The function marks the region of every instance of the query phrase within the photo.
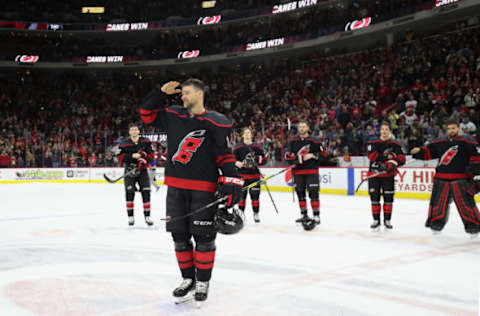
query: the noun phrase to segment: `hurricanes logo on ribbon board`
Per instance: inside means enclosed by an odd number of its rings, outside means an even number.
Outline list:
[[[200,50],[193,50],[191,51],[183,51],[178,53],[178,59],[195,58],[199,56]]]
[[[221,15],[216,15],[214,16],[210,16],[202,17],[197,20],[197,24],[200,25],[207,25],[216,24],[220,22],[221,20]]]
[[[345,27],[345,31],[354,30],[362,28],[364,28],[370,25],[372,20],[371,17],[367,17],[360,20],[355,20],[351,22],[347,23],[347,24]]]
[[[15,61],[21,63],[35,63],[39,60],[39,56],[37,55],[18,55],[15,57]]]

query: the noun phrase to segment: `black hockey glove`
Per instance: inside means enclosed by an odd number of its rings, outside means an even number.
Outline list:
[[[393,152],[389,152],[391,151],[382,153],[382,160],[388,160],[395,159],[397,156],[397,154]]]
[[[379,162],[375,162],[371,164],[371,171],[375,173],[382,173],[386,171],[386,167],[385,164],[377,163]]]
[[[226,207],[229,208],[235,205],[241,200],[242,196],[242,189],[244,184],[244,180],[240,178],[233,177],[229,177],[221,176],[218,180],[217,190],[216,194],[220,197],[227,197],[226,203]]]
[[[398,163],[397,161],[393,160],[388,160],[385,164],[385,171],[388,173],[393,172],[397,169]]]

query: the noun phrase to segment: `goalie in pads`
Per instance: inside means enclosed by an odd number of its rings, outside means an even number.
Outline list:
[[[480,232],[480,214],[475,202],[474,197],[479,188],[480,162],[480,147],[478,143],[469,136],[459,134],[459,122],[454,118],[450,118],[447,123],[447,135],[433,141],[427,145],[414,148],[410,151],[414,158],[424,160],[439,159],[436,170],[430,202],[428,216],[425,226],[430,228],[434,232],[440,232],[444,227],[448,220],[449,210],[449,206],[452,200],[455,202],[464,226],[466,232],[470,234],[475,235]]]

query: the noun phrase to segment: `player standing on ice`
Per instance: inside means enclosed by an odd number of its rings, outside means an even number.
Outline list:
[[[250,128],[247,127],[242,130],[242,142],[236,145],[233,150],[236,160],[235,165],[238,169],[238,175],[245,180],[245,186],[247,186],[254,182],[258,181],[261,177],[260,171],[258,166],[265,164],[267,160],[262,146],[252,141],[253,134]],[[260,203],[259,200],[261,190],[260,183],[259,183],[249,190],[243,190],[242,200],[239,202],[239,206],[242,211],[245,210],[248,191],[250,192],[254,221],[260,223],[259,212]]]
[[[179,82],[172,81],[164,84],[161,89],[155,88],[148,94],[143,103],[140,112],[142,120],[167,132],[168,156],[165,167],[165,183],[168,187],[166,205],[167,218],[172,218],[166,225],[166,230],[172,234],[179,267],[184,281],[172,292],[175,298],[186,298],[190,291],[195,291],[194,297],[197,302],[206,301],[215,257],[216,231],[214,216],[222,210],[212,207],[178,220],[174,219],[200,208],[218,199],[215,193],[216,189],[221,197],[228,197],[226,208],[231,208],[241,200],[243,180],[237,176],[237,171],[234,164],[236,160],[228,144],[228,137],[231,133],[232,124],[225,116],[214,111],[207,111],[204,106],[204,83],[197,79],[189,79],[180,86]],[[165,107],[165,96],[181,93],[184,106],[175,106]],[[195,241],[195,251],[191,238]],[[221,167],[222,176],[218,175]],[[219,233],[223,231],[217,228]]]
[[[444,227],[448,219],[450,202],[454,200],[464,225],[465,231],[475,237],[480,231],[480,214],[474,199],[474,195],[480,191],[480,146],[470,135],[460,135],[459,122],[454,118],[450,118],[447,122],[447,135],[433,141],[427,145],[414,148],[410,151],[414,158],[424,160],[439,159],[436,170],[429,207],[428,217],[425,226],[430,228],[433,233],[439,233]]]
[[[368,180],[372,214],[373,218],[373,222],[370,227],[376,231],[380,229],[380,225],[381,206],[380,199],[383,194],[383,208],[384,224],[386,229],[392,229],[391,220],[394,197],[394,179],[397,168],[405,164],[405,156],[400,144],[392,140],[390,126],[388,122],[382,122],[380,129],[380,140],[369,141],[367,145],[367,152],[370,163],[369,170],[369,175],[379,174]]]
[[[128,222],[130,226],[134,226],[134,200],[136,188],[136,183],[138,183],[142,197],[144,210],[145,222],[150,226],[154,224],[150,217],[150,180],[147,168],[154,158],[154,153],[152,148],[151,141],[146,138],[140,137],[140,132],[137,124],[129,124],[129,133],[130,137],[119,145],[120,152],[118,156],[119,163],[125,165],[125,173],[133,173],[124,178],[124,182],[126,195],[126,205],[128,217]],[[131,171],[135,169],[134,173]]]
[[[298,126],[299,136],[292,138],[289,143],[285,155],[286,160],[291,164],[296,164],[292,171],[295,187],[299,202],[301,213],[301,217],[295,221],[301,223],[308,221],[306,195],[307,188],[309,196],[315,224],[320,224],[319,175],[318,171],[320,159],[324,159],[328,156],[323,149],[319,140],[309,135],[309,124],[305,121],[299,121]]]

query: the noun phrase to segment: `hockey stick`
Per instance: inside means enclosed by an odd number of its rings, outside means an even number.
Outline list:
[[[268,186],[266,182],[263,182],[274,207],[275,210],[277,214],[279,213],[278,209],[274,201],[273,196],[272,196]],[[255,167],[257,171],[260,175],[262,179],[264,178],[263,174],[260,171],[259,165],[257,163],[253,158],[253,162]],[[254,152],[250,150],[250,152],[254,158]]]
[[[268,186],[266,182],[263,182],[263,184],[264,184],[269,196],[271,200],[275,210],[278,215],[279,212],[270,191]],[[257,163],[254,161],[255,166],[257,170],[261,177],[261,179],[264,179],[263,175],[260,171],[260,169]]]
[[[171,222],[179,220],[185,218],[209,208],[219,204],[227,200],[228,196],[224,196],[196,210],[190,212],[186,214],[172,218],[170,217],[164,218],[159,219],[167,222]],[[294,164],[290,166],[277,172],[276,173],[259,180],[254,182],[247,186],[242,188],[242,192],[243,191],[247,190],[255,186],[260,183],[264,183],[268,180],[295,167],[296,165]]]
[[[120,177],[116,179],[111,179],[105,174],[103,174],[104,177],[107,182],[111,183],[115,183],[122,179],[131,175],[135,174],[137,168],[134,168],[129,171],[125,173]]]
[[[375,173],[371,175],[368,176],[361,181],[358,185],[355,191],[355,193],[358,192],[359,189],[362,184],[368,180],[372,178],[374,178],[381,175],[389,173],[386,171],[383,172]],[[401,167],[405,167],[406,166],[414,161],[415,161],[415,159],[411,159],[410,161],[401,166]]]
[[[275,210],[278,215],[279,212],[273,198],[273,196],[272,196],[268,186],[266,182],[263,182],[263,184],[264,184],[269,196],[271,200]]]
[[[364,178],[358,185],[355,191],[356,192],[358,192],[359,189],[362,184],[372,178],[374,178],[380,175],[386,174],[388,172],[378,172],[380,173],[375,173]]]

